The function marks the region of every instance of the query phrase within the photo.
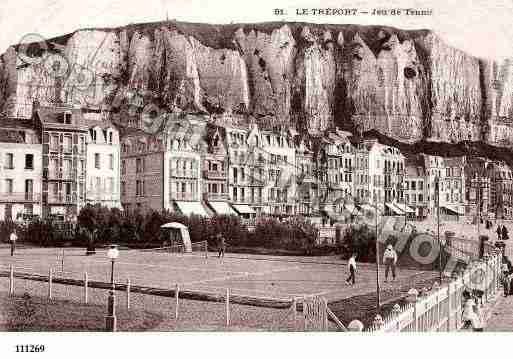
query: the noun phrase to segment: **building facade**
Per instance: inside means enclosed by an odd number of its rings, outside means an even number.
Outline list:
[[[86,184],[87,139],[88,129],[82,116],[81,110],[66,106],[59,106],[45,107],[34,105],[34,124],[42,134],[42,217],[53,216],[61,220],[74,220],[86,201]]]
[[[17,220],[41,214],[42,172],[42,148],[40,134],[33,128],[31,120],[11,119],[1,118],[0,123],[0,220]]]

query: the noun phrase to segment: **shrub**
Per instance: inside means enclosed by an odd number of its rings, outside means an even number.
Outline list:
[[[350,227],[345,231],[343,239],[339,246],[342,246],[341,251],[345,257],[349,257],[353,253],[357,253],[359,261],[367,262],[376,261],[376,237],[374,232],[366,225],[356,225]]]

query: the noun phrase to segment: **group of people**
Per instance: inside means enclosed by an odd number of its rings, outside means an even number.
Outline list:
[[[512,294],[511,292],[512,288],[513,272],[513,270],[511,262],[507,256],[503,254],[502,261],[502,278],[504,294],[505,297]]]
[[[385,266],[385,282],[388,282],[389,273],[391,272],[392,276],[392,280],[396,281],[395,280],[396,276],[396,266],[398,257],[396,252],[392,245],[388,245],[384,253],[383,258],[383,262]],[[356,258],[357,254],[353,253],[348,262],[349,275],[345,282],[349,285],[354,285],[356,282],[356,269],[357,271],[356,262]]]
[[[509,236],[508,231],[505,225],[498,225],[496,230],[497,236],[497,240],[508,240],[509,238]]]

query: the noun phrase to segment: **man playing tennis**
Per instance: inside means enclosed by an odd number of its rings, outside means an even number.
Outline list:
[[[225,243],[225,239],[223,235],[219,233],[217,236],[218,242],[218,258],[223,257],[224,259],[225,248],[226,244]]]

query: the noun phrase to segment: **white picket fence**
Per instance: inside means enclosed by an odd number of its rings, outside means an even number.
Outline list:
[[[502,257],[500,253],[496,253],[468,266],[464,273],[446,285],[438,288],[433,288],[427,295],[412,298],[412,302],[400,308],[396,308],[390,315],[381,320],[377,320],[364,331],[381,333],[398,332],[456,331],[462,327],[462,293],[466,290],[478,289],[484,291],[483,303],[490,302],[499,292]],[[484,277],[484,282],[478,279]]]

